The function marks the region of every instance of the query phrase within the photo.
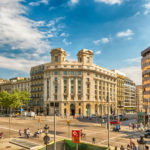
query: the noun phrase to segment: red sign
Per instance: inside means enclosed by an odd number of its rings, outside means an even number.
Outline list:
[[[78,143],[76,144],[80,143],[81,133],[81,131],[79,130],[72,130],[72,142],[74,143]]]

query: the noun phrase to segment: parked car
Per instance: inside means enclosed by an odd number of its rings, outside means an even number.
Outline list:
[[[91,118],[96,118],[96,116],[97,115],[93,114],[92,113]]]
[[[146,138],[150,137],[150,129],[149,129],[145,131],[144,136]]]
[[[120,120],[124,121],[122,120],[128,120],[128,118],[124,115],[119,115]]]

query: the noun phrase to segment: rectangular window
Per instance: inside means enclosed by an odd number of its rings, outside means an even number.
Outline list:
[[[57,75],[58,73],[59,72],[54,72],[54,75]]]
[[[67,71],[64,71],[64,75],[67,75]]]
[[[91,62],[90,61],[90,58],[88,56],[87,58],[87,63]]]
[[[71,75],[74,75],[74,71],[71,71]]]
[[[57,84],[55,87],[55,95],[57,92]]]
[[[78,75],[81,75],[82,74],[81,71],[78,71]]]
[[[58,62],[58,56],[55,56],[55,62]]]

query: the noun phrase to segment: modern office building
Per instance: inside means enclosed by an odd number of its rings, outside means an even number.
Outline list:
[[[126,77],[124,81],[124,88],[125,100],[124,103],[125,101],[124,109],[125,107],[125,112],[129,113],[136,112],[136,87],[134,82],[128,78]]]
[[[143,107],[145,111],[146,112],[150,112],[150,47],[148,47],[148,48],[142,51],[141,54],[142,58],[141,62],[142,72],[142,80],[143,96]]]
[[[143,94],[142,85],[137,85],[136,88],[136,96],[137,108],[137,112],[143,112]]]
[[[44,110],[44,102],[43,104],[44,98],[44,89],[43,91],[44,87],[44,65],[37,65],[39,66],[32,67],[30,72],[31,84],[31,99],[32,99],[29,104],[30,109],[34,111],[38,114],[38,113],[42,113]]]
[[[51,62],[42,65],[36,66],[31,68],[31,88],[32,100],[34,104],[33,108],[35,112],[43,111],[45,113],[49,115],[54,114],[54,105],[56,108],[58,114],[65,115],[80,115],[89,116],[93,114],[102,115],[107,114],[107,96],[110,103],[110,113],[116,113],[117,103],[117,89],[116,85],[117,81],[117,77],[116,73],[107,69],[101,67],[97,65],[93,64],[93,53],[91,50],[83,49],[78,52],[77,57],[77,61],[70,61],[66,60],[66,52],[61,48],[57,48],[50,51],[51,57]]]
[[[125,76],[118,73],[117,74],[117,105],[118,113],[120,114],[124,114],[124,110],[125,100],[125,85],[124,87],[125,81]]]

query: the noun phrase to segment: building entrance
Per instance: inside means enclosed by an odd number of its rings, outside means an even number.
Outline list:
[[[75,106],[76,105],[72,104],[70,106],[70,115],[74,116],[75,114]]]

